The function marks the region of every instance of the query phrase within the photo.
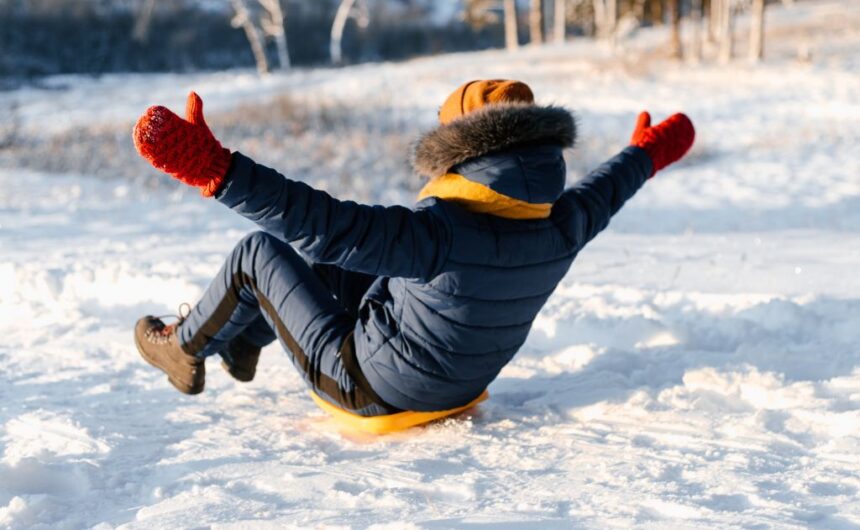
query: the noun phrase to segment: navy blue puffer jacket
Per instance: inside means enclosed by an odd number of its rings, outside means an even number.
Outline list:
[[[531,204],[552,204],[546,218],[525,220],[475,213],[457,200],[429,197],[411,208],[364,205],[336,199],[305,184],[291,180],[236,153],[231,171],[216,198],[270,233],[290,242],[312,260],[379,276],[363,299],[354,335],[358,362],[370,385],[383,400],[400,409],[421,411],[450,409],[478,397],[525,342],[534,319],[568,269],[580,249],[598,233],[651,174],[651,161],[643,149],[628,147],[571,188],[564,189],[566,171],[561,149],[572,145],[575,134],[573,118],[561,108],[515,105],[491,105],[428,133],[416,144],[415,169],[432,177],[450,172],[482,185],[505,197]]]

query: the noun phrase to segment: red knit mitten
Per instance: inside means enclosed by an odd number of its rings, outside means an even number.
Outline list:
[[[138,153],[156,168],[187,184],[200,188],[203,195],[208,197],[214,195],[222,184],[230,166],[232,154],[217,141],[204,120],[202,99],[192,91],[188,96],[186,108],[186,119],[184,120],[163,106],[151,106],[138,121],[133,132],[134,143]]]
[[[693,145],[695,137],[695,129],[690,119],[682,113],[677,113],[655,126],[650,126],[651,118],[649,112],[643,112],[639,115],[636,127],[631,138],[631,145],[639,147],[645,150],[651,159],[653,167],[652,176],[658,171],[682,158]]]

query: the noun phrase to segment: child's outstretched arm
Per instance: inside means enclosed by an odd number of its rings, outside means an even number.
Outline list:
[[[447,255],[450,233],[446,223],[438,216],[426,210],[415,211],[401,206],[374,206],[339,200],[304,183],[291,180],[271,169],[255,162],[239,153],[233,153],[233,164],[228,177],[215,197],[221,202],[278,238],[295,244],[297,248],[317,262],[334,264],[350,270],[381,276],[429,279],[437,273]]]
[[[255,163],[251,159],[223,148],[214,137],[203,119],[202,102],[197,94],[190,93],[185,120],[163,107],[151,107],[139,120],[133,133],[137,151],[154,166],[187,184],[199,187],[204,196],[214,196],[221,202],[282,240],[293,243],[314,261],[334,264],[347,269],[380,276],[419,278],[431,278],[440,268],[450,242],[450,231],[445,221],[427,210],[413,211],[404,207],[369,206],[336,199],[303,183],[291,180],[271,169]]]
[[[695,130],[689,118],[683,114],[675,114],[656,126],[650,126],[650,115],[646,112],[641,112],[628,147],[593,171],[583,179],[564,192],[554,208],[560,211],[560,217],[564,219],[577,247],[582,247],[607,226],[611,218],[642,185],[658,171],[683,157],[693,144],[695,137]]]

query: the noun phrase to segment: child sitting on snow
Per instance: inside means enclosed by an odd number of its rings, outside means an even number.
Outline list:
[[[564,108],[535,105],[531,89],[519,81],[470,81],[456,90],[439,109],[440,126],[420,137],[414,152],[415,171],[430,178],[413,208],[372,206],[337,199],[222,147],[207,127],[198,95],[190,93],[185,121],[164,107],[150,107],[134,127],[136,150],[153,165],[258,224],[261,229],[240,241],[197,305],[174,326],[147,315],[136,324],[135,340],[142,357],[168,374],[169,381],[180,391],[194,395],[204,390],[205,358],[218,353],[229,373],[243,382],[253,379],[261,348],[278,338],[313,391],[328,404],[360,416],[386,415],[401,411],[440,411],[463,406],[480,395],[525,342],[533,321],[581,249],[606,226],[613,215],[656,172],[681,158],[693,144],[695,130],[687,117],[678,113],[652,128],[648,113],[641,113],[629,146],[575,185],[564,190],[566,171],[562,150],[574,144],[576,134],[573,116]]]

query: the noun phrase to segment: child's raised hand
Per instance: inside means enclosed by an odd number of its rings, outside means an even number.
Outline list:
[[[232,156],[229,150],[222,147],[208,127],[203,116],[203,102],[196,93],[192,92],[188,96],[185,120],[163,106],[151,106],[139,119],[133,130],[134,143],[138,153],[156,168],[187,184],[199,187],[204,196],[213,196],[220,187],[229,169]]]
[[[631,138],[631,145],[645,149],[652,161],[653,168],[652,175],[683,157],[693,144],[695,137],[695,130],[691,121],[685,114],[676,113],[654,127],[650,125],[651,118],[649,113],[643,111],[638,118],[636,127]]]

